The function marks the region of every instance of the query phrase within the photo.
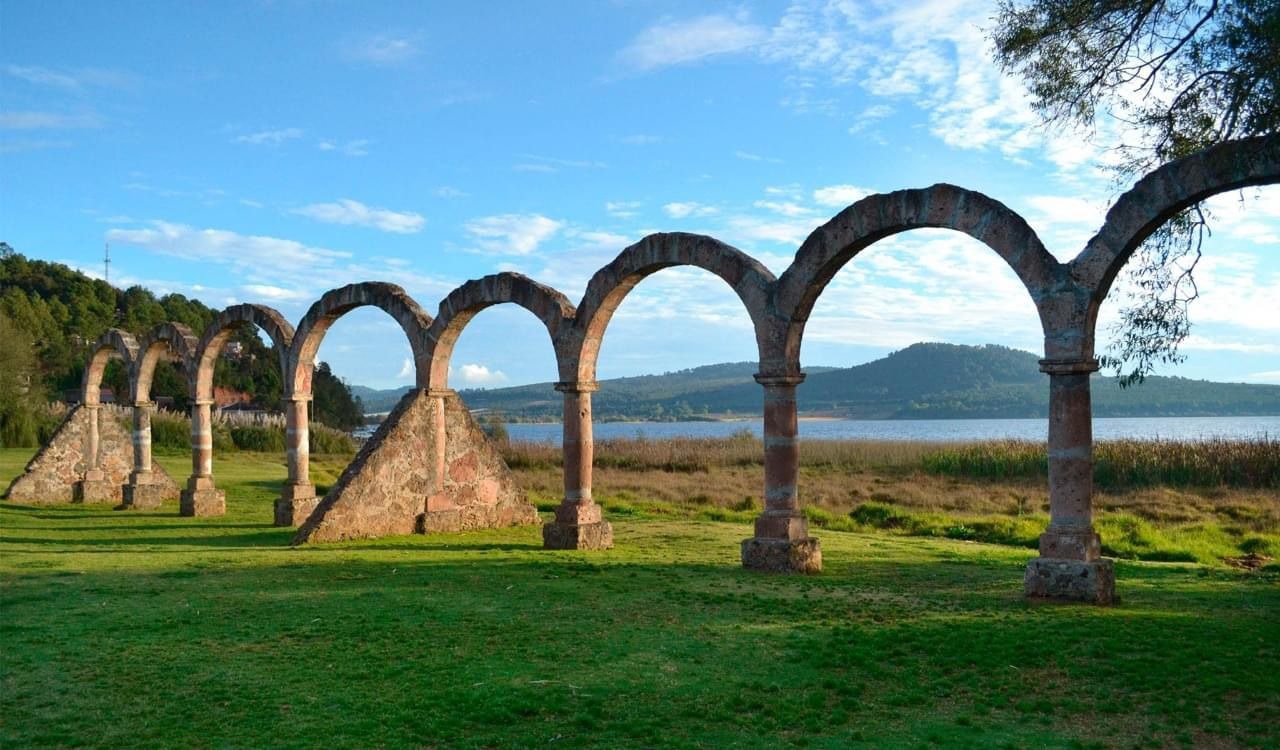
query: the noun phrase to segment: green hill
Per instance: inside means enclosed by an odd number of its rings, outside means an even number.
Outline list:
[[[997,345],[971,346],[920,342],[876,361],[849,368],[808,367],[806,382],[797,390],[801,413],[861,419],[964,418],[1040,418],[1048,412],[1048,377],[1039,371],[1037,355]],[[760,413],[762,390],[752,379],[757,365],[747,362],[706,366],[662,374],[601,381],[601,388],[592,401],[596,419],[603,421],[629,419],[652,420],[712,418],[725,414],[752,415]],[[1173,377],[1150,377],[1145,383],[1121,390],[1114,378],[1095,375],[1093,389],[1094,413],[1098,416],[1199,416],[1280,415],[1280,386],[1214,382]],[[560,419],[561,399],[549,382],[501,389],[462,391],[471,409],[500,412],[514,420]],[[377,391],[356,387],[354,391],[372,411],[386,411],[406,390]]]

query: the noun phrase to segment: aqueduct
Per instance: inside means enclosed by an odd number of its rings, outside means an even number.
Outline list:
[[[1090,375],[1099,368],[1093,350],[1098,311],[1120,269],[1145,238],[1178,212],[1218,192],[1280,182],[1280,137],[1268,136],[1227,143],[1166,165],[1145,177],[1113,204],[1102,227],[1076,258],[1064,264],[1051,255],[1025,220],[1006,206],[982,194],[947,184],[870,196],[851,205],[810,234],[780,278],[745,253],[707,236],[664,232],[643,238],[594,275],[576,308],[563,294],[517,273],[501,273],[465,283],[443,299],[433,319],[401,287],[379,282],[354,284],[323,294],[294,330],[277,311],[256,304],[226,308],[199,339],[177,324],[158,325],[140,344],[124,331],[111,330],[95,345],[83,381],[82,406],[74,413],[84,424],[75,499],[93,502],[113,496],[99,467],[98,389],[108,359],[118,356],[129,370],[133,413],[133,470],[124,489],[125,506],[152,507],[159,501],[151,477],[149,420],[151,372],[162,355],[176,360],[188,378],[192,407],[192,472],[179,509],[183,515],[222,514],[225,500],[213,484],[210,410],[213,366],[234,325],[253,324],[268,333],[279,361],[287,406],[288,479],[274,511],[277,525],[300,525],[294,544],[366,536],[539,522],[531,507],[519,501],[510,476],[448,385],[449,360],[459,335],[477,312],[507,302],[525,308],[544,324],[555,356],[563,399],[564,496],[553,520],[542,527],[545,548],[592,549],[612,547],[612,531],[591,494],[592,452],[591,393],[596,390],[596,362],[611,316],[631,289],[657,270],[674,266],[697,266],[723,279],[739,297],[753,325],[759,356],[757,380],[763,388],[764,510],[740,552],[745,568],[778,572],[818,572],[822,564],[820,543],[810,535],[800,505],[796,389],[804,381],[799,355],[808,315],[827,284],[842,267],[879,239],[920,227],[960,231],[986,244],[1008,263],[1036,305],[1045,339],[1041,370],[1049,376],[1049,527],[1040,540],[1040,556],[1028,562],[1024,583],[1026,595],[1106,604],[1114,600],[1114,568],[1102,557],[1093,521]],[[309,477],[308,408],[315,357],[326,330],[346,312],[361,306],[378,306],[396,319],[409,341],[415,362],[416,389],[408,393],[324,498],[317,498]]]

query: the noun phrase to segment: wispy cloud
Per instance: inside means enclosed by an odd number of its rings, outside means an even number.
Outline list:
[[[749,161],[775,163],[782,163],[781,159],[761,155],[751,152],[740,150],[734,152],[735,158],[742,160]]]
[[[419,232],[425,226],[426,220],[422,215],[412,212],[398,212],[387,209],[370,207],[358,201],[345,198],[334,202],[312,204],[295,209],[291,213],[308,217],[321,222],[342,225],[356,225],[368,227],[391,233],[408,234]]]
[[[348,39],[341,46],[343,54],[347,59],[379,65],[389,66],[404,63],[418,56],[421,52],[416,34],[404,34],[388,32]]]
[[[25,66],[9,64],[0,68],[5,75],[34,85],[73,91],[92,86],[109,87],[126,87],[134,84],[137,80],[133,75],[121,71],[97,68],[87,68],[75,70],[56,70],[40,66]]]
[[[662,207],[664,211],[670,218],[681,219],[691,217],[703,217],[716,214],[719,211],[715,207],[695,202],[669,202]]]
[[[638,215],[638,209],[644,204],[639,201],[607,201],[604,205],[606,211],[610,216],[621,219],[631,219]]]
[[[100,119],[95,114],[69,114],[39,111],[11,111],[9,112],[0,112],[0,129],[17,130],[33,130],[95,128],[101,125]]]
[[[305,134],[302,129],[291,127],[290,128],[262,131],[240,135],[234,138],[233,142],[239,144],[277,146],[289,141],[299,139]]]
[[[620,137],[616,140],[621,143],[627,145],[649,145],[658,143],[662,141],[661,137],[655,135],[643,134],[633,134]]]
[[[821,206],[843,208],[873,193],[871,190],[850,184],[836,184],[815,189],[812,194],[814,201]]]
[[[644,30],[625,48],[618,53],[618,60],[629,69],[642,72],[669,66],[694,62],[715,56],[744,51],[759,44],[767,38],[768,32],[764,27],[749,22],[743,13],[735,16],[709,15],[683,20],[664,20]]]
[[[436,197],[447,199],[457,199],[469,197],[469,193],[454,187],[446,185],[436,188],[433,192]]]
[[[890,116],[894,113],[894,108],[886,104],[876,104],[866,108],[856,117],[854,122],[848,129],[849,134],[858,134],[874,125],[876,123]]]
[[[598,160],[580,159],[568,159],[529,154],[522,154],[519,159],[523,160],[512,168],[517,171],[553,173],[561,168],[578,169],[599,169],[606,168],[607,164]]]
[[[367,147],[373,142],[367,139],[358,139],[346,141],[345,143],[333,140],[324,139],[317,142],[317,147],[320,151],[341,153],[346,156],[357,157],[367,156],[369,152]]]
[[[480,251],[488,254],[503,255],[529,255],[536,251],[541,244],[552,237],[563,227],[563,223],[539,214],[502,214],[475,219],[466,223],[464,228]]]
[[[261,283],[270,283],[266,280],[296,274],[299,268],[306,268],[312,273],[333,267],[336,262],[351,257],[350,253],[311,246],[292,240],[262,235],[247,235],[228,230],[211,228],[199,229],[188,225],[153,219],[144,227],[128,229],[119,228],[108,230],[106,240],[120,245],[136,247],[167,256],[236,267],[252,277],[262,277]]]

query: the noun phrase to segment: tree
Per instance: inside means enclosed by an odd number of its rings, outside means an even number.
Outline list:
[[[1001,0],[992,34],[998,64],[1006,71],[1017,73],[1027,82],[1037,110],[1049,124],[1082,126],[1094,132],[1100,116],[1112,116],[1132,129],[1136,141],[1116,144],[1116,177],[1126,183],[1160,165],[1227,140],[1276,132],[1280,119],[1280,0]],[[1124,301],[1112,354],[1102,357],[1126,385],[1143,380],[1161,362],[1175,363],[1184,360],[1177,348],[1189,333],[1188,305],[1198,296],[1194,273],[1210,218],[1200,204],[1178,215],[1145,241],[1126,268],[1135,289]]]
[[[38,410],[42,401],[38,365],[34,347],[29,337],[12,323],[8,317],[0,312],[0,362],[5,363],[0,369],[0,447],[29,447],[37,444],[39,424]]]

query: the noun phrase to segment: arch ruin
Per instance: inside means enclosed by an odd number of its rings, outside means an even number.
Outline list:
[[[399,286],[378,282],[354,284],[326,293],[299,323],[296,334],[275,310],[250,304],[227,308],[198,344],[178,325],[161,326],[139,346],[125,331],[110,330],[96,345],[84,378],[84,409],[95,412],[103,367],[113,353],[130,365],[136,414],[145,412],[153,363],[165,349],[185,359],[194,404],[209,403],[213,364],[233,322],[251,322],[268,331],[277,347],[288,406],[289,481],[276,507],[276,523],[294,525],[305,520],[294,542],[466,527],[465,509],[452,502],[450,493],[477,492],[451,480],[450,441],[477,441],[477,430],[447,383],[449,359],[458,336],[476,312],[493,305],[513,302],[531,311],[547,328],[557,360],[564,405],[565,496],[554,521],[543,526],[545,548],[595,549],[612,545],[612,534],[591,497],[592,444],[590,399],[600,345],[613,313],[632,288],[658,269],[682,265],[698,266],[724,279],[742,301],[753,323],[760,359],[756,379],[764,389],[764,511],[742,546],[743,567],[780,572],[815,572],[821,569],[821,551],[800,514],[795,391],[804,379],[799,360],[804,329],[815,301],[836,272],[874,242],[905,230],[928,227],[958,230],[983,242],[1007,262],[1036,304],[1046,342],[1040,369],[1049,376],[1049,485],[1051,521],[1023,578],[1026,595],[1105,604],[1114,600],[1114,574],[1093,525],[1090,374],[1098,369],[1093,348],[1097,312],[1119,270],[1145,238],[1182,209],[1215,194],[1241,187],[1280,183],[1280,136],[1267,136],[1224,144],[1166,165],[1143,178],[1115,202],[1098,234],[1068,264],[1057,261],[1019,214],[983,194],[946,184],[865,197],[817,228],[799,248],[792,264],[777,278],[755,259],[710,237],[680,233],[653,234],[626,249],[593,276],[577,308],[560,292],[519,274],[502,273],[465,283],[445,298],[433,320]],[[350,309],[376,305],[395,318],[408,337],[415,362],[416,385],[320,504],[308,479],[307,412],[315,354],[328,327]],[[193,405],[193,473],[189,491],[212,490],[206,420]],[[496,515],[470,518],[477,526],[535,522],[513,505]],[[92,458],[87,461],[77,492],[88,496],[100,480]],[[383,477],[407,461],[431,468],[389,483]],[[489,476],[484,492],[495,497],[501,482]],[[474,477],[477,452],[470,452],[467,476]],[[396,451],[411,443],[406,459]]]

